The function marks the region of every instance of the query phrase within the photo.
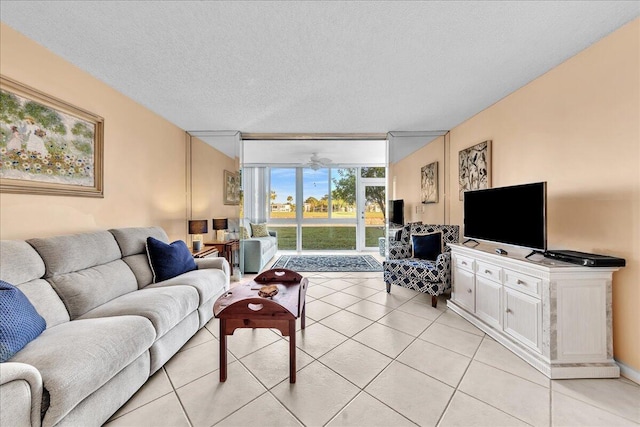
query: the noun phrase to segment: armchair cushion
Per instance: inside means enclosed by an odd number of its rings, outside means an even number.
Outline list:
[[[442,251],[442,232],[435,232],[437,233],[417,234],[412,235],[412,254],[413,258],[428,260],[435,260]]]

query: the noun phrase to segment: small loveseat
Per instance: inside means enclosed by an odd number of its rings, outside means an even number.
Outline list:
[[[0,365],[0,426],[100,426],[114,413],[201,328],[212,318],[215,299],[229,289],[230,271],[228,263],[224,258],[195,259],[198,268],[162,281],[154,281],[158,268],[152,269],[146,250],[148,236],[168,244],[167,234],[159,227],[125,228],[70,235],[31,239],[26,241],[4,240],[0,242],[0,280],[8,283],[13,294],[28,299],[30,308],[46,321],[46,329]],[[15,317],[8,322],[19,323]]]
[[[443,293],[451,288],[451,253],[447,243],[457,243],[459,239],[459,225],[427,225],[419,223],[412,223],[404,226],[399,233],[398,240],[391,240],[389,244],[389,253],[387,258],[383,263],[384,278],[387,292],[391,292],[391,285],[395,285],[413,289],[420,292],[429,293],[432,297],[432,306],[437,307],[437,296]],[[422,259],[413,257],[412,236],[418,236],[440,232],[441,238],[439,254],[434,255],[433,259]]]

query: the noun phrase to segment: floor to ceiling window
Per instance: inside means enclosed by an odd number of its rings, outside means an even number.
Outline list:
[[[385,167],[288,168],[270,167],[269,172],[269,228],[278,232],[279,249],[284,250],[298,250],[302,251],[321,250],[364,250],[377,248],[378,238],[384,235],[385,221]]]
[[[322,135],[321,139],[310,138],[311,135],[293,136],[289,139],[271,138],[263,139],[263,134],[243,134],[241,157],[241,168],[243,172],[244,215],[243,222],[267,222],[269,229],[278,232],[278,249],[288,251],[350,251],[377,250],[379,237],[385,234],[387,144],[386,135],[369,134],[343,139],[336,135]]]

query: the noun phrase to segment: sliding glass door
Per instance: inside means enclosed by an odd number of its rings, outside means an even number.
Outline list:
[[[270,190],[269,228],[278,231],[279,249],[301,251],[326,250],[330,251],[343,250],[364,250],[377,248],[379,236],[383,236],[385,210],[384,206],[385,192],[384,168],[299,168],[270,168]]]
[[[360,196],[358,200],[359,204],[358,238],[358,250],[378,249],[379,245],[379,237],[385,236],[385,225],[386,187],[383,179],[381,180],[376,179],[374,180],[363,180],[363,184],[361,187]]]

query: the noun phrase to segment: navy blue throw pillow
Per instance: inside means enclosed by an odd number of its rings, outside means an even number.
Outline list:
[[[179,240],[169,244],[148,236],[146,244],[148,257],[153,274],[153,282],[155,283],[170,279],[184,273],[197,269],[197,266],[189,249],[184,241]]]
[[[412,235],[413,257],[416,258],[428,260],[436,260],[437,256],[441,254],[442,250],[442,232],[437,232],[423,235]]]
[[[40,335],[46,328],[46,321],[38,313],[29,300],[20,289],[4,281],[0,280],[0,362],[4,362],[8,360],[30,342]]]

